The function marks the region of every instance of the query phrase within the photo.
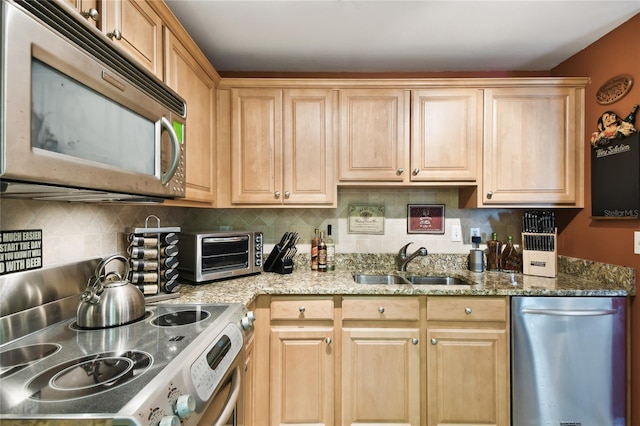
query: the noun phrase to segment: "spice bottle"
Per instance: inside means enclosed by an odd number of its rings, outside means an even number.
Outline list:
[[[502,246],[501,242],[497,238],[497,233],[493,231],[491,240],[487,241],[487,271],[498,271],[500,266],[500,258]]]

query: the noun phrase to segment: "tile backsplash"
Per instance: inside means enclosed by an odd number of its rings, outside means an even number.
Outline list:
[[[43,229],[43,265],[48,266],[103,256],[118,252],[125,253],[124,228],[144,226],[145,218],[152,214],[160,218],[162,226],[180,226],[184,230],[250,229],[265,232],[265,251],[269,251],[285,231],[297,231],[301,236],[299,247],[300,251],[308,250],[314,227],[325,231],[328,224],[332,224],[337,253],[393,253],[410,241],[414,243],[410,251],[424,245],[430,253],[466,253],[471,246],[469,234],[471,226],[480,228],[483,242],[487,240],[492,232],[497,232],[501,240],[512,234],[515,242],[520,242],[521,212],[517,210],[497,209],[459,209],[457,189],[366,189],[340,188],[338,194],[338,207],[334,209],[278,209],[254,208],[232,209],[205,209],[170,207],[151,205],[106,205],[14,199],[0,199],[0,230]],[[445,234],[407,234],[407,204],[445,204]],[[351,204],[385,205],[384,235],[350,234],[347,228],[347,210]],[[451,242],[451,228],[454,224],[462,227],[463,242]]]

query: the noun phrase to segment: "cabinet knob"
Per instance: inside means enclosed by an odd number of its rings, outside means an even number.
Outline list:
[[[290,196],[291,195],[289,191],[285,191],[284,195],[287,200]]]
[[[437,345],[438,341],[436,338],[432,338],[431,340],[431,344],[433,345]]]
[[[97,22],[100,16],[98,11],[94,8],[91,8],[87,11],[83,11],[81,12],[82,16],[86,18],[86,19],[90,19],[89,18]]]
[[[420,171],[420,169],[418,168],[414,168],[413,173],[414,176],[418,175]]]
[[[332,339],[329,337],[328,336],[325,340],[328,345],[330,345],[332,343]]]
[[[300,306],[299,308],[299,312],[302,313],[306,312],[305,311],[305,307],[304,306]]]
[[[404,173],[404,169],[402,168],[398,168],[397,170],[397,174],[400,175]]]
[[[487,194],[487,199],[492,199],[493,193],[494,192],[490,191]]]
[[[470,307],[466,307],[465,309],[465,313],[467,314],[471,314],[472,313],[472,309]]]
[[[419,343],[419,339],[417,338],[413,338],[412,341],[413,344],[416,345]]]
[[[108,37],[113,40],[113,39],[120,40],[122,39],[122,34],[120,30],[119,29],[115,29],[111,32],[107,33],[107,37]]]
[[[280,191],[276,191],[274,194],[275,198],[277,199],[279,198],[281,194]]]
[[[380,306],[378,309],[378,312],[382,314],[382,313],[386,312],[385,311],[384,307]]]

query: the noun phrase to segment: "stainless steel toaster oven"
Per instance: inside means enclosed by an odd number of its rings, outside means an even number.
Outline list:
[[[249,231],[224,231],[222,232],[182,232],[179,237],[179,263],[180,277],[198,283],[260,273],[263,265],[263,232]]]

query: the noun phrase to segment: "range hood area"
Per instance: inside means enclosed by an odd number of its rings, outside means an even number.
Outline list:
[[[163,202],[162,198],[102,191],[50,185],[44,184],[19,182],[0,180],[0,198],[13,198],[39,200],[54,201],[82,202],[87,203],[124,203],[147,204],[158,204]]]

